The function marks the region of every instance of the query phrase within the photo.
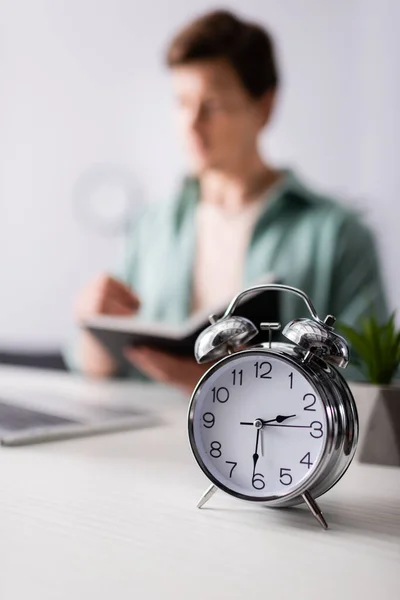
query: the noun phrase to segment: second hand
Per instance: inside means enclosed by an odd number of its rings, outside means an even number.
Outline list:
[[[265,423],[264,426],[271,427],[276,427],[295,428],[304,428],[308,429],[312,427],[310,426],[300,426],[284,424],[277,424],[269,423]]]

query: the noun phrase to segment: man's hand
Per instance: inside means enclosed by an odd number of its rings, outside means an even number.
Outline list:
[[[82,290],[76,305],[76,315],[78,322],[99,314],[126,316],[135,314],[140,304],[139,297],[123,283],[107,275],[101,275]],[[83,372],[96,377],[106,377],[115,373],[117,366],[114,360],[107,351],[89,332],[83,331],[80,336],[79,345],[79,362]]]
[[[187,393],[191,394],[200,377],[208,370],[211,364],[203,365],[198,365],[194,358],[183,358],[146,347],[126,348],[125,355],[129,361],[151,378],[159,382],[168,383],[174,385]]]
[[[105,274],[97,278],[84,288],[78,298],[76,309],[76,315],[79,322],[89,317],[101,314],[110,315],[133,315],[139,307],[140,303],[139,299],[135,293],[123,283]]]

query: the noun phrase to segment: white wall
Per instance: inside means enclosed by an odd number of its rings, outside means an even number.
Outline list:
[[[92,275],[116,262],[121,240],[96,233],[78,220],[72,194],[78,178],[94,165],[122,166],[134,174],[147,200],[161,200],[171,193],[184,166],[175,136],[168,76],[162,66],[162,52],[172,33],[189,18],[213,6],[215,2],[174,0],[144,3],[137,0],[1,0],[0,11],[0,346],[57,344],[71,329],[71,302],[80,286]],[[400,150],[400,79],[397,61],[400,51],[400,42],[394,25],[400,18],[399,2],[390,0],[247,0],[245,11],[238,0],[223,3],[270,26],[279,43],[279,54],[285,81],[280,106],[271,132],[264,140],[265,149],[279,162],[294,164],[310,182],[329,192],[340,194],[366,211],[379,236],[392,305],[400,306],[399,250],[397,194],[400,190],[399,171],[395,166]]]

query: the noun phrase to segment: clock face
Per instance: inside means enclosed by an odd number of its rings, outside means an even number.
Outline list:
[[[190,413],[190,438],[193,451],[201,467],[212,481],[226,491],[240,497],[256,500],[269,500],[295,492],[316,469],[325,448],[327,437],[326,409],[317,391],[303,374],[291,362],[271,353],[256,351],[237,353],[228,359],[203,380],[194,395]]]

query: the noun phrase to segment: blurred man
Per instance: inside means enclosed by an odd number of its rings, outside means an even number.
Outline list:
[[[212,306],[272,271],[279,281],[302,289],[310,295],[321,315],[331,313],[345,322],[354,324],[363,313],[373,307],[381,319],[387,314],[377,258],[371,233],[351,211],[307,189],[291,171],[278,169],[261,157],[258,147],[259,136],[270,120],[280,81],[270,37],[260,26],[243,21],[228,12],[221,11],[209,14],[188,25],[171,43],[167,55],[177,106],[178,120],[190,165],[190,175],[185,180],[179,193],[171,202],[151,209],[135,227],[126,263],[118,279],[103,274],[84,289],[78,299],[77,316],[79,320],[98,314],[129,315],[136,313],[148,321],[183,322],[193,311]],[[184,359],[146,348],[127,349],[126,356],[135,368],[154,380],[166,381],[190,391],[207,367],[197,365],[194,359]],[[115,374],[117,366],[104,348],[87,333],[81,333],[74,364],[84,372],[96,376],[109,376]],[[282,298],[281,315],[283,323],[304,313],[304,308],[298,300],[287,295]]]

